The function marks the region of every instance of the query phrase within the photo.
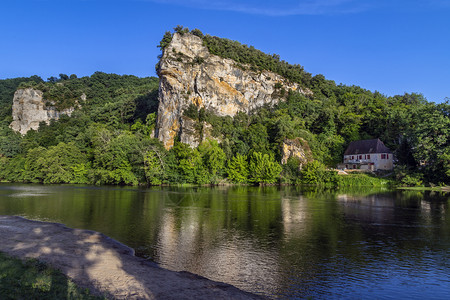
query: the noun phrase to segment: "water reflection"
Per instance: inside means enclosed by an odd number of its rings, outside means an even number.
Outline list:
[[[450,283],[449,249],[450,236],[449,198],[447,194],[415,192],[393,192],[369,190],[347,190],[335,191],[289,187],[156,188],[148,189],[78,186],[4,185],[0,186],[0,214],[14,214],[42,220],[49,220],[64,223],[71,227],[86,228],[102,232],[136,249],[137,254],[148,258],[171,270],[186,270],[216,280],[227,282],[246,290],[277,298],[394,298],[408,294],[412,298],[445,298],[450,295],[447,288]]]

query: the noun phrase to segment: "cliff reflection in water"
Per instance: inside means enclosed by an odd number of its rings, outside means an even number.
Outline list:
[[[237,285],[247,290],[256,288],[261,289],[273,286],[278,276],[278,261],[274,258],[271,239],[277,232],[281,212],[277,198],[268,197],[262,202],[258,192],[251,191],[246,188],[232,191],[228,189],[217,189],[213,196],[210,189],[198,189],[193,193],[189,192],[183,195],[177,192],[171,192],[167,193],[168,205],[160,226],[158,242],[154,259],[166,267],[176,270],[188,270],[194,273],[203,275],[215,280],[223,281]],[[270,264],[270,268],[265,267]]]
[[[18,214],[29,218],[60,222],[76,228],[85,228],[102,232],[136,249],[137,255],[146,257],[169,269],[189,271],[216,280],[233,284],[245,290],[273,297],[290,298],[304,297],[335,298],[394,298],[408,294],[410,298],[429,298],[431,294],[437,298],[447,298],[450,281],[449,250],[450,234],[449,196],[444,194],[363,190],[335,191],[289,187],[154,188],[148,189],[105,187],[18,185],[2,184],[0,188],[0,214]]]

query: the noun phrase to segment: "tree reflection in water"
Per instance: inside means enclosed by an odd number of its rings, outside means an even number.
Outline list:
[[[216,280],[233,284],[245,290],[273,297],[385,298],[409,295],[413,298],[449,296],[448,291],[450,268],[448,264],[450,234],[449,195],[440,193],[391,191],[364,189],[326,190],[318,188],[292,187],[205,187],[189,188],[169,187],[148,189],[111,187],[21,185],[2,184],[0,188],[0,214],[21,215],[29,218],[63,223],[70,227],[91,229],[108,235],[136,249],[136,253],[172,270],[186,270]]]

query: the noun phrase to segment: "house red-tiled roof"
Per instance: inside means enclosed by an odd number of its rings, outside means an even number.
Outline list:
[[[370,140],[364,140],[354,141],[350,143],[344,154],[345,155],[369,154],[374,153],[392,153],[384,144],[380,139],[372,139]]]

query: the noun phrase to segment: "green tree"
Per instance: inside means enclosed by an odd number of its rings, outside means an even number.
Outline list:
[[[43,152],[36,162],[37,168],[39,168],[42,175],[42,183],[87,183],[88,181],[87,177],[88,171],[86,155],[79,150],[74,144],[59,143],[58,145],[49,147],[49,149]]]
[[[318,161],[315,160],[306,164],[302,169],[300,173],[302,182],[308,184],[316,184],[337,185],[338,183],[338,176],[336,171],[331,170],[327,170],[326,166]]]
[[[244,133],[244,138],[246,143],[249,147],[255,151],[263,153],[269,153],[270,146],[269,143],[269,136],[266,128],[263,124],[259,123],[251,124],[248,129]]]
[[[152,185],[159,185],[163,183],[164,174],[164,170],[163,165],[160,160],[156,152],[150,151],[151,152],[147,152],[144,158],[144,163],[145,175],[148,183]]]
[[[217,175],[222,174],[225,166],[226,156],[223,150],[219,146],[218,142],[214,140],[207,140],[198,146],[198,150],[203,160],[205,166],[208,170],[213,176]]]
[[[20,134],[12,131],[9,127],[5,127],[0,129],[0,155],[2,155],[8,157],[13,157],[21,153],[22,149],[21,145],[22,139]]]
[[[245,183],[248,181],[249,173],[249,168],[246,155],[242,155],[239,153],[237,153],[228,164],[227,172],[230,180],[236,183]]]
[[[183,181],[189,183],[206,184],[210,183],[211,179],[211,174],[206,167],[203,162],[202,157],[200,153],[197,149],[192,149],[189,145],[179,142],[175,142],[173,149],[173,151],[179,163],[179,173],[182,175]]]
[[[271,184],[276,183],[279,178],[280,172],[283,170],[279,163],[277,163],[271,155],[258,152],[254,151],[250,158],[249,169],[250,177],[250,181],[255,183],[264,184]]]
[[[169,45],[172,39],[172,33],[168,31],[166,31],[162,39],[157,47],[163,50]]]
[[[60,80],[62,81],[69,80],[69,76],[66,74],[61,73],[60,75],[59,73]]]
[[[92,139],[92,143],[94,148],[93,152],[94,156],[93,166],[96,170],[92,179],[96,184],[115,184],[136,185],[138,184],[138,180],[132,169],[132,164],[130,160],[132,153],[135,149],[135,146],[138,142],[137,138],[129,132],[123,132],[116,136],[107,129],[103,127],[99,127],[97,128],[93,128],[94,132]]]
[[[23,171],[23,179],[29,182],[40,183],[44,182],[45,174],[40,163],[39,159],[45,155],[47,149],[43,147],[38,147],[29,150],[26,155],[24,162]]]
[[[13,182],[21,182],[28,181],[24,178],[25,162],[25,156],[19,155],[12,158],[0,157],[0,179]]]
[[[189,183],[203,184],[207,184],[211,183],[211,179],[212,175],[211,174],[204,165],[201,155],[197,149],[193,149],[190,156],[182,159],[180,159],[179,163],[182,173],[184,176],[184,180]]]
[[[57,77],[52,76],[48,78],[47,77],[47,81],[51,83],[55,83],[59,80],[58,79]]]
[[[172,169],[176,169],[174,162],[174,157],[170,154],[174,154],[167,151],[159,140],[155,139],[149,139],[145,138],[141,143],[138,148],[138,153],[142,154],[144,158],[144,166],[145,178],[147,183],[153,185],[157,185],[170,182],[170,180],[177,180],[172,177],[177,173]],[[139,164],[139,160],[135,160],[137,165]]]
[[[283,169],[281,179],[281,183],[286,184],[299,184],[301,183],[300,170],[300,159],[297,157],[289,157],[286,164],[282,165]]]

